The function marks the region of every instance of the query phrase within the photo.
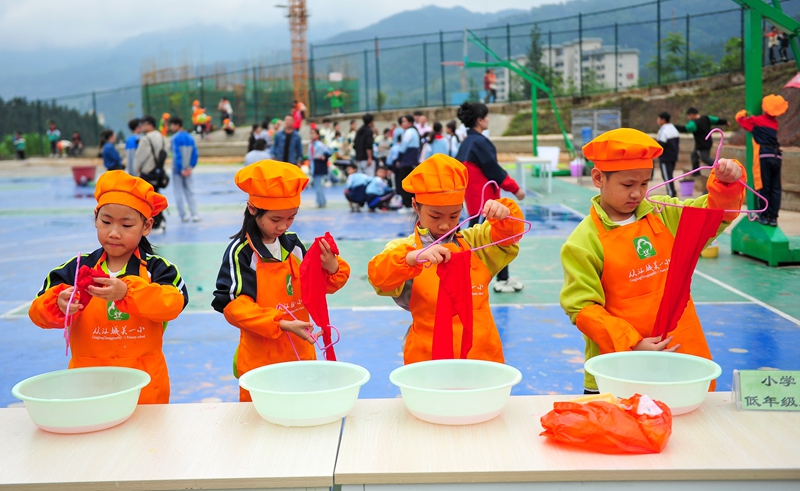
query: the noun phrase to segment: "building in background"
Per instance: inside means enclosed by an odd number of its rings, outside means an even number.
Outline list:
[[[542,47],[543,51],[542,62],[553,69],[554,73],[560,75],[566,87],[570,78],[575,87],[580,87],[582,77],[587,77],[587,74],[593,72],[596,83],[608,89],[614,89],[615,85],[618,90],[623,90],[637,85],[639,77],[639,49],[617,47],[616,54],[614,46],[602,46],[602,38],[585,38],[582,42],[582,54],[577,39],[564,44]],[[497,70],[498,77],[497,84],[497,101],[508,101],[508,69]],[[525,56],[513,57],[518,63],[525,64],[527,60]],[[582,55],[582,62],[577,61]]]

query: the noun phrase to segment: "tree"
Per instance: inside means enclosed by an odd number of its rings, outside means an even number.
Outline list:
[[[545,52],[542,45],[541,32],[537,24],[533,26],[530,35],[530,44],[526,52],[526,59],[524,65],[530,70],[542,78],[546,84],[554,85],[554,82],[557,76],[554,72],[543,60]],[[526,80],[522,80],[522,89],[520,94],[525,100],[531,97],[531,83]],[[537,91],[537,98],[545,97],[544,93]]]
[[[681,33],[671,32],[661,41],[663,52],[660,66],[661,78],[662,83],[669,83],[682,79],[695,78],[709,75],[717,72],[717,67],[712,56],[707,54],[694,51],[689,51],[688,73],[686,59],[686,41]],[[657,56],[653,56],[647,65],[655,79],[659,69]]]
[[[731,37],[726,42],[724,48],[724,54],[720,62],[720,68],[724,71],[738,71],[742,69],[742,42],[741,38],[735,37]]]
[[[599,77],[597,72],[592,68],[586,68],[583,73],[583,90],[584,94],[595,94],[605,92],[609,90],[603,81]]]
[[[386,105],[387,97],[386,93],[382,91],[379,91],[375,98],[375,103],[377,108],[382,109],[386,109]]]
[[[470,77],[468,86],[469,86],[468,98],[467,100],[471,102],[480,102],[480,94],[478,89],[475,84],[473,77]]]

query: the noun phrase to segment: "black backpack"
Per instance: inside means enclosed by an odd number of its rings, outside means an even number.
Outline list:
[[[166,144],[163,145],[157,156],[154,149],[153,141],[146,136],[150,143],[152,153],[155,163],[155,167],[153,171],[142,175],[142,178],[149,183],[156,189],[161,189],[165,188],[169,185],[170,179],[169,175],[164,170],[165,163],[168,155],[165,149]]]

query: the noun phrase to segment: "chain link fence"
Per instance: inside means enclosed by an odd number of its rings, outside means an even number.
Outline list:
[[[555,94],[580,96],[635,87],[664,84],[743,69],[742,37],[744,10],[739,7],[708,12],[699,4],[680,16],[668,8],[670,0],[655,0],[617,9],[473,30],[500,58],[514,58],[522,62],[532,47],[532,29],[538,33],[542,75]],[[180,79],[36,101],[15,99],[0,102],[0,156],[13,155],[13,133],[20,130],[26,137],[28,154],[49,154],[49,144],[44,135],[50,120],[56,121],[63,139],[70,140],[76,130],[86,145],[96,145],[101,129],[110,128],[128,135],[127,120],[148,113],[158,118],[164,113],[181,116],[190,126],[192,101],[198,100],[218,128],[222,123],[216,104],[225,96],[233,106],[233,122],[239,126],[285,116],[292,108],[292,63],[278,63],[191,77],[184,74]],[[403,36],[383,37],[340,43],[309,45],[309,117],[316,118],[337,112],[380,111],[390,109],[456,105],[466,100],[484,100],[484,69],[459,66],[466,54],[470,61],[491,62],[488,54],[471,44],[464,45],[464,31],[441,31]],[[498,102],[530,99],[522,81],[498,68]],[[765,63],[769,60],[765,46]],[[726,37],[721,43],[719,32]]]

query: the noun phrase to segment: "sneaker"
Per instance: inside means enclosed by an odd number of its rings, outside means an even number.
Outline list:
[[[494,285],[494,291],[498,293],[512,293],[516,292],[513,286],[508,283],[508,281],[497,280]]]
[[[518,279],[514,277],[509,277],[506,283],[514,289],[514,291],[520,291],[524,288],[524,284]]]
[[[165,234],[166,230],[166,226],[162,224],[162,226],[155,228],[151,229],[150,235],[161,235]]]
[[[188,216],[184,216],[180,218],[183,223],[188,223],[190,221],[190,217]]]
[[[196,223],[202,221],[202,218],[199,216],[196,215],[191,217],[191,221]]]
[[[768,222],[768,226],[774,227],[778,227],[777,218],[770,218]]]
[[[413,210],[414,209],[410,208],[403,207],[398,210],[398,213],[403,214],[409,214],[413,212]]]
[[[761,224],[767,226],[769,225],[769,219],[766,217],[762,215],[760,217],[759,215],[758,222]]]

